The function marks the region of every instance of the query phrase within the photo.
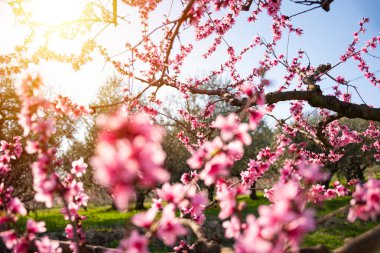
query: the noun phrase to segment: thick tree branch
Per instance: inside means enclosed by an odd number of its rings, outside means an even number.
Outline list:
[[[266,95],[266,99],[267,103],[271,104],[276,103],[282,101],[297,100],[301,100],[306,101],[313,107],[317,107],[327,109],[335,112],[343,117],[352,118],[359,118],[376,121],[380,122],[380,108],[373,108],[366,105],[362,104],[361,105],[342,101],[334,96],[326,96],[313,91],[288,91],[286,92],[280,92],[270,93]]]
[[[355,118],[360,118],[380,122],[380,108],[374,108],[364,104],[356,104],[342,101],[334,96],[323,95],[317,91],[310,90],[312,91],[296,91],[274,92],[266,94],[266,104],[273,104],[284,101],[300,100],[308,102],[309,105],[313,107],[327,109],[337,113],[340,117]],[[241,99],[234,97],[234,95],[229,93],[225,90],[221,89],[215,90],[207,90],[196,88],[189,88],[190,93],[199,94],[215,95],[219,96],[232,105],[241,107],[246,104],[246,99]]]
[[[380,225],[355,238],[347,240],[345,244],[341,247],[333,251],[333,253],[359,253],[357,252],[374,253],[379,252],[380,248]]]
[[[331,115],[325,118],[319,122],[316,128],[317,131],[316,134],[319,140],[323,143],[325,147],[332,148],[333,148],[325,134],[324,135],[323,131],[328,124],[332,122],[341,118],[342,117],[338,114],[334,114],[336,115]]]

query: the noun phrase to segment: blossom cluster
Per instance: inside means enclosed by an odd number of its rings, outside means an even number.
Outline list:
[[[76,104],[71,101],[68,97],[62,96],[60,95],[54,100],[50,102],[50,106],[58,115],[62,114],[70,116],[77,117],[90,114],[92,111],[90,108],[85,106]]]
[[[39,78],[34,78],[29,76],[22,82],[21,96],[23,99],[22,110],[19,116],[19,122],[24,129],[24,134],[27,138],[27,145],[25,149],[28,154],[37,154],[37,160],[31,164],[33,179],[33,188],[35,191],[35,201],[44,202],[47,207],[52,207],[54,202],[55,194],[59,196],[64,206],[61,211],[66,219],[70,221],[66,228],[67,239],[71,239],[71,249],[77,253],[79,244],[83,244],[85,240],[81,224],[85,217],[78,214],[79,207],[87,205],[88,197],[84,192],[83,184],[75,179],[80,177],[85,173],[87,165],[82,158],[72,163],[72,174],[68,173],[61,175],[55,169],[62,165],[62,160],[57,157],[57,148],[51,147],[49,142],[51,137],[54,132],[54,120],[47,118],[46,115],[50,113],[51,103],[40,96],[40,89],[43,84]],[[39,243],[40,247],[49,249],[47,238]],[[71,113],[71,111],[57,111],[57,107],[53,107],[54,113]],[[38,138],[32,141],[32,134]],[[70,233],[70,227],[74,229]],[[64,179],[60,178],[64,175]]]
[[[260,206],[258,210],[259,214],[257,218],[253,214],[248,215],[245,222],[241,221],[239,217],[234,214],[230,220],[224,222],[225,234],[226,238],[235,238],[235,243],[234,248],[236,252],[284,252],[286,247],[290,247],[291,250],[296,251],[299,249],[299,245],[304,235],[314,229],[315,225],[313,215],[313,211],[306,209],[307,195],[311,185],[324,175],[319,166],[311,165],[306,165],[299,163],[297,167],[300,174],[313,172],[314,176],[309,178],[301,184],[302,177],[296,176],[296,173],[287,177],[287,180],[280,181],[271,189],[269,198],[272,203],[270,206]],[[227,206],[221,204],[222,209]],[[251,241],[255,241],[254,245]]]
[[[182,224],[181,219],[190,219],[200,224],[204,221],[205,217],[203,213],[207,203],[207,196],[202,192],[197,192],[197,188],[193,185],[173,184],[165,183],[161,188],[156,190],[156,193],[159,199],[153,199],[153,203],[150,209],[144,212],[139,213],[132,217],[132,223],[143,230],[150,231],[154,228],[155,237],[156,236],[169,246],[173,246],[177,240],[177,238],[188,233],[187,229]],[[135,230],[133,230],[129,236],[121,241],[118,249],[121,253],[125,251],[129,252],[148,252],[148,239]],[[177,209],[180,213],[181,218],[176,217],[176,211]],[[181,244],[183,248],[185,245]]]
[[[252,140],[248,132],[249,128],[249,125],[245,123],[241,123],[236,114],[232,113],[226,117],[219,115],[213,123],[213,127],[221,131],[220,136],[211,141],[207,141],[195,152],[192,155],[187,161],[187,163],[191,169],[199,169],[204,165],[204,169],[199,173],[199,178],[203,180],[206,185],[212,185],[218,178],[228,176],[229,172],[228,168],[232,166],[235,161],[240,159],[244,152],[243,147],[250,144]]]
[[[14,143],[9,143],[4,140],[1,140],[0,151],[1,160],[0,165],[2,169],[0,173],[1,177],[0,188],[0,209],[3,210],[0,219],[0,227],[8,228],[0,232],[0,237],[3,241],[6,247],[14,252],[18,252],[23,253],[28,251],[31,243],[34,243],[38,251],[42,253],[44,252],[59,253],[62,251],[57,242],[50,241],[46,235],[40,239],[37,239],[37,235],[46,232],[45,221],[37,222],[32,219],[28,219],[26,223],[26,227],[25,231],[22,235],[14,228],[19,216],[25,216],[28,212],[18,197],[13,197],[14,190],[12,186],[6,186],[4,180],[11,169],[10,160],[15,160],[21,158],[22,150],[21,137],[14,137]]]
[[[370,219],[375,220],[380,213],[380,180],[374,179],[370,179],[363,185],[357,183],[355,190],[352,195],[352,198],[350,203],[351,205],[348,216],[348,221],[354,221],[357,219],[366,220]]]
[[[319,203],[325,200],[343,196],[347,196],[349,192],[347,188],[338,181],[335,181],[333,185],[335,187],[326,189],[327,188],[323,185],[317,184],[313,185],[310,191],[308,196],[310,201],[314,203]]]
[[[103,116],[98,121],[98,125],[103,129],[98,138],[95,154],[91,161],[95,169],[95,173],[97,180],[111,191],[116,204],[120,209],[124,209],[128,207],[129,200],[133,197],[135,185],[146,188],[152,188],[158,183],[168,182],[169,176],[168,172],[163,167],[163,163],[165,158],[165,154],[160,144],[163,136],[163,130],[157,126],[151,124],[148,117],[142,114],[130,114],[121,110],[109,117]]]

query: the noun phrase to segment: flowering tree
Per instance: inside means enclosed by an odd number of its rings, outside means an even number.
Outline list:
[[[117,206],[121,210],[127,209],[136,187],[154,191],[156,196],[150,209],[133,216],[132,222],[135,229],[121,241],[118,249],[109,252],[147,252],[150,241],[154,236],[177,251],[190,252],[220,252],[221,245],[207,241],[199,227],[206,219],[205,210],[217,204],[220,208],[219,217],[223,222],[225,237],[234,240],[233,248],[234,252],[298,252],[304,236],[317,226],[313,211],[307,204],[347,195],[352,195],[348,221],[376,219],[380,212],[380,181],[374,178],[364,182],[353,180],[344,185],[338,182],[328,189],[319,184],[328,176],[324,168],[340,160],[348,143],[363,143],[362,152],[371,152],[375,160],[380,160],[380,108],[353,102],[347,90],[358,91],[344,77],[332,74],[333,70],[350,61],[354,61],[369,83],[380,88],[380,81],[366,62],[366,56],[377,48],[380,38],[375,36],[363,43],[360,39],[369,20],[363,17],[351,42],[335,64],[324,63],[316,66],[303,59],[308,55],[302,49],[293,57],[279,46],[285,33],[302,35],[302,29],[292,26],[292,18],[311,9],[289,16],[281,13],[281,0],[213,0],[189,0],[175,6],[159,1],[113,1],[111,7],[101,1],[89,2],[78,20],[67,22],[59,26],[49,26],[36,22],[26,8],[26,1],[6,1],[12,8],[16,21],[30,29],[22,44],[15,46],[13,51],[0,57],[0,72],[6,76],[23,75],[28,66],[45,61],[57,61],[70,64],[78,71],[98,53],[128,81],[123,99],[118,102],[85,108],[62,96],[49,100],[41,95],[43,79],[26,74],[18,90],[23,106],[17,117],[24,131],[23,137],[14,136],[13,141],[1,141],[0,173],[2,179],[12,169],[11,162],[23,156],[23,151],[37,156],[36,161],[30,164],[36,200],[51,208],[56,197],[62,204],[63,218],[69,222],[65,230],[72,252],[84,252],[88,249],[81,223],[86,218],[77,213],[79,208],[87,205],[88,198],[80,181],[89,163],[94,167],[97,181],[111,192]],[[178,115],[188,122],[177,136],[192,155],[186,162],[189,168],[178,183],[170,183],[170,174],[164,167],[165,154],[162,148],[164,129],[152,122],[164,105],[158,96],[161,89],[169,89],[180,93],[184,100],[195,94],[211,97],[198,116],[179,109]],[[102,108],[116,105],[121,106],[114,114],[98,118],[99,135],[95,152],[89,162],[73,156],[70,170],[64,173],[56,170],[62,163],[57,154],[57,147],[51,145],[50,139],[54,131],[55,119],[64,116],[81,117]],[[28,221],[23,233],[16,226],[17,217],[27,213],[20,200],[13,196],[13,187],[0,186],[0,203],[2,210],[0,236],[8,249],[18,252],[26,252],[32,249],[42,252],[62,252],[59,243],[35,236],[46,230],[43,222]],[[229,179],[231,168],[243,156],[244,148],[253,144],[249,133],[255,130],[265,115],[271,115],[278,102],[289,101],[292,124],[283,119],[277,119],[284,132],[278,135],[275,147],[262,149],[256,157],[252,157],[237,182]],[[240,195],[248,194],[251,186],[285,153],[289,156],[284,162],[277,183],[264,192],[271,206],[259,206],[258,215],[241,216],[245,206],[237,200]],[[263,17],[271,19],[272,36],[269,41],[258,35],[247,45],[232,47],[224,37],[234,30],[239,19],[253,24]],[[184,77],[182,68],[187,59],[191,59],[194,46],[199,43],[209,43],[202,57],[207,59],[221,53],[227,57],[207,76],[200,80]],[[111,55],[108,48],[97,39],[101,33],[112,25],[117,26],[122,22],[135,22],[139,30],[125,44],[124,59]],[[63,54],[49,48],[49,39],[57,34],[74,39],[86,37],[79,53]],[[357,252],[358,246],[364,252],[373,252],[379,249],[376,239],[380,232],[378,228],[338,250],[338,252]],[[260,48],[264,52],[247,74],[240,73],[238,66],[249,53]],[[235,110],[226,116],[219,115],[211,125],[205,123],[212,113],[217,103],[228,103]],[[272,91],[265,74],[282,67],[284,84]],[[341,118],[360,118],[368,121],[368,127],[360,132],[340,123]],[[322,152],[313,152],[292,140],[301,133],[321,147]],[[292,1],[328,11],[333,0]],[[315,109],[322,119],[315,125],[310,125],[304,114],[306,104]],[[227,74],[232,81],[221,88],[207,88],[208,81]],[[201,181],[207,186],[216,185],[216,199],[209,203],[206,195],[197,185]],[[191,229],[199,238],[192,246],[183,241],[175,247],[179,238],[187,234]],[[320,81],[327,77],[334,85],[332,95],[322,91]],[[118,14],[123,5],[134,9],[136,16],[133,20]],[[42,45],[38,45],[41,33],[47,38]],[[104,26],[96,35],[92,32],[99,24]],[[20,138],[26,139],[26,146],[22,147]],[[167,11],[161,16],[162,8]],[[313,249],[320,252],[325,249]]]

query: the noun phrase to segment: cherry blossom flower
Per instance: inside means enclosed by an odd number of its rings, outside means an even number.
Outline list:
[[[189,175],[189,173],[184,173],[181,177],[181,181],[184,185],[185,184],[195,183],[198,179],[199,178],[197,172],[195,171],[191,171]]]
[[[12,249],[17,243],[17,235],[15,231],[13,230],[8,230],[6,231],[0,232],[0,236],[8,249]]]
[[[36,240],[35,243],[39,253],[61,253],[62,251],[62,250],[59,246],[59,242],[57,241],[51,241],[47,236],[43,236],[41,240]]]
[[[149,211],[139,213],[132,217],[132,223],[137,226],[140,227],[144,228],[149,229],[153,222],[156,217],[158,210],[154,205],[153,207],[148,210]]]
[[[165,157],[165,155],[160,144],[162,140],[163,131],[159,128],[150,124],[149,119],[145,116],[140,114],[136,115],[127,115],[120,110],[115,115],[108,117],[104,117],[99,120],[99,126],[103,127],[105,130],[101,132],[96,149],[96,155],[92,158],[91,162],[95,169],[95,173],[96,177],[101,184],[111,189],[117,206],[121,209],[125,209],[128,205],[129,201],[133,195],[133,187],[137,184],[143,187],[151,187],[160,182],[166,182],[169,178],[168,172],[162,168]]]
[[[298,171],[299,175],[300,175],[309,182],[313,183],[316,182],[326,179],[327,175],[326,173],[322,172],[319,165],[315,164],[306,164],[306,162],[302,161],[298,166]]]
[[[225,230],[225,234],[226,238],[237,238],[240,236],[241,226],[239,218],[234,215],[233,215],[230,221],[226,221],[222,224]]]
[[[8,204],[8,209],[15,214],[20,214],[24,216],[27,214],[27,211],[22,202],[17,198],[12,198]]]
[[[29,235],[29,240],[33,240],[35,237],[34,233],[35,234],[38,233],[42,233],[46,231],[45,222],[41,221],[42,222],[36,222],[33,220],[28,218],[26,226],[27,232]]]
[[[175,216],[174,209],[174,207],[171,203],[164,208],[162,218],[161,218],[157,232],[158,237],[163,240],[163,241],[166,245],[170,246],[174,245],[175,242],[178,236],[186,235],[187,231],[184,227],[183,227],[179,221]]]
[[[148,246],[148,240],[145,236],[141,235],[135,230],[133,230],[128,238],[126,238],[121,241],[117,251],[121,253],[123,252],[134,253],[149,253]]]
[[[362,186],[359,184],[356,185],[355,192],[352,194],[353,198],[350,202],[351,205],[348,216],[348,220],[352,222],[359,218],[360,219],[365,221],[369,219],[375,220],[380,213],[380,180],[374,179],[369,179],[367,183]]]
[[[86,163],[85,164],[82,156],[80,159],[72,162],[72,166],[71,173],[75,174],[77,177],[81,177],[85,172],[86,174],[86,168],[89,166]]]
[[[223,141],[229,141],[233,139],[234,137],[239,139],[243,144],[248,145],[251,143],[251,139],[248,133],[247,134],[248,129],[248,125],[240,122],[236,114],[232,113],[225,117],[219,115],[213,123],[213,126],[221,130],[221,137]]]
[[[221,153],[212,158],[209,162],[206,163],[204,170],[199,174],[199,178],[203,180],[205,180],[204,181],[206,185],[210,185],[215,182],[218,177],[221,177],[229,175],[228,167],[232,164],[232,162],[225,153]]]

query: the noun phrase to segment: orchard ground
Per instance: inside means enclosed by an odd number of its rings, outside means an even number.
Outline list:
[[[379,220],[375,222],[369,221],[365,222],[361,221],[351,222],[347,221],[347,213],[340,213],[323,224],[318,226],[315,231],[306,236],[303,245],[307,246],[324,245],[331,249],[341,246],[346,238],[355,237],[380,224]],[[110,234],[109,238],[115,238],[102,244],[107,247],[117,247],[118,243],[114,233],[120,233],[120,238],[122,238],[123,229],[128,226],[130,219],[137,211],[120,212],[116,210],[111,210],[109,206],[100,206],[102,207],[89,206],[87,211],[81,210],[80,214],[87,216],[87,220],[83,223],[85,231],[92,231],[92,233],[105,235]],[[27,217],[19,218],[20,227],[25,227],[26,218],[30,217],[36,220],[42,220],[46,222],[47,228],[50,235],[55,234],[55,237],[60,238],[60,234],[64,239],[64,229],[67,223],[63,219],[58,208],[53,209],[39,210],[30,213]],[[315,206],[317,217],[322,217],[331,212],[341,207],[348,205],[350,197],[343,197],[324,202],[323,206]],[[258,193],[258,200],[251,200],[247,195],[238,199],[241,201],[245,201],[247,205],[244,214],[251,213],[257,214],[257,209],[259,205],[265,204],[269,203],[262,193]],[[151,245],[151,252],[165,252],[169,249],[162,244],[157,242]],[[217,216],[219,212],[219,208],[214,208],[206,211],[207,220],[217,220]],[[222,245],[228,245],[232,243],[223,239]],[[98,239],[96,241],[107,241],[107,238]],[[149,206],[149,201],[145,206]]]

